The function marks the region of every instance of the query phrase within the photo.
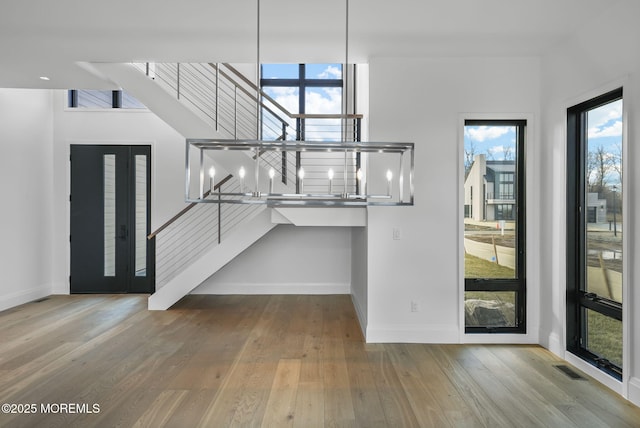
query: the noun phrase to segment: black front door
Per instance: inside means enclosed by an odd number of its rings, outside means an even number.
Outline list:
[[[150,293],[154,291],[154,253],[153,242],[146,239],[150,231],[150,146],[71,145],[71,207],[70,214],[71,270],[70,287],[71,293]]]

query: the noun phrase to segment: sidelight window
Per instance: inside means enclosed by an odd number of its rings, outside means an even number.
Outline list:
[[[525,305],[526,301],[525,274],[525,216],[524,153],[526,120],[466,120],[464,131],[464,199],[465,213],[464,217],[465,331],[469,333],[526,333]]]

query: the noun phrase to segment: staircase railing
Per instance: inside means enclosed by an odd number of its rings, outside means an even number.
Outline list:
[[[360,141],[362,116],[335,114],[325,115],[293,114],[264,92],[233,66],[222,63],[134,63],[135,66],[182,102],[189,106],[194,113],[220,133],[222,138],[235,139],[258,139],[278,141],[309,140]],[[156,289],[161,288],[213,245],[217,244],[240,223],[261,211],[265,206],[241,204],[191,204],[147,237],[156,240]],[[311,158],[298,153],[283,153],[259,153],[261,163],[278,171],[284,184],[296,184],[296,192],[299,187],[298,172],[302,166],[308,171],[305,186],[309,189],[313,189],[315,176],[324,182],[324,174],[315,171],[317,165],[324,167],[332,163],[331,155],[314,154]],[[224,186],[224,193],[240,193],[240,182],[234,177],[229,176],[214,187],[214,191],[207,193],[207,199],[214,199]],[[355,154],[350,161],[348,177],[349,191],[357,193],[358,188],[355,172],[361,160]],[[342,157],[335,160],[336,173],[346,166]]]
[[[283,141],[288,140],[357,142],[361,140],[362,115],[354,114],[293,114],[261,89],[234,66],[224,63],[136,63],[135,65],[167,90],[192,108],[192,110],[219,132],[222,138]],[[304,155],[289,156],[285,154],[280,156],[270,154],[263,162],[278,171],[282,171],[282,183],[295,183],[300,167],[312,169],[318,158],[306,160]],[[322,160],[323,165],[332,162],[329,158]],[[356,186],[355,176],[351,176],[350,181]],[[354,158],[353,163],[359,167],[359,159]],[[309,177],[308,182],[312,186],[313,178]],[[339,168],[342,162],[338,162],[334,167]]]
[[[156,290],[161,288],[210,248],[221,243],[226,236],[245,220],[252,217],[264,208],[248,205],[197,204],[193,203],[186,207],[146,237],[156,241]],[[240,188],[239,182],[230,173],[213,187],[213,191],[207,191],[205,198],[215,199],[223,192],[238,192]]]

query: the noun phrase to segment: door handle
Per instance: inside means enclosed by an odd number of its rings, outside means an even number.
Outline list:
[[[120,225],[120,229],[119,238],[122,240],[126,240],[127,238],[127,229],[126,225]]]

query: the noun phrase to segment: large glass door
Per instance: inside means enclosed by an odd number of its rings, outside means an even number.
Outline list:
[[[567,349],[621,380],[623,363],[622,302],[623,254],[622,249],[623,235],[622,140],[622,88],[572,107],[568,111],[568,170],[567,303]]]

